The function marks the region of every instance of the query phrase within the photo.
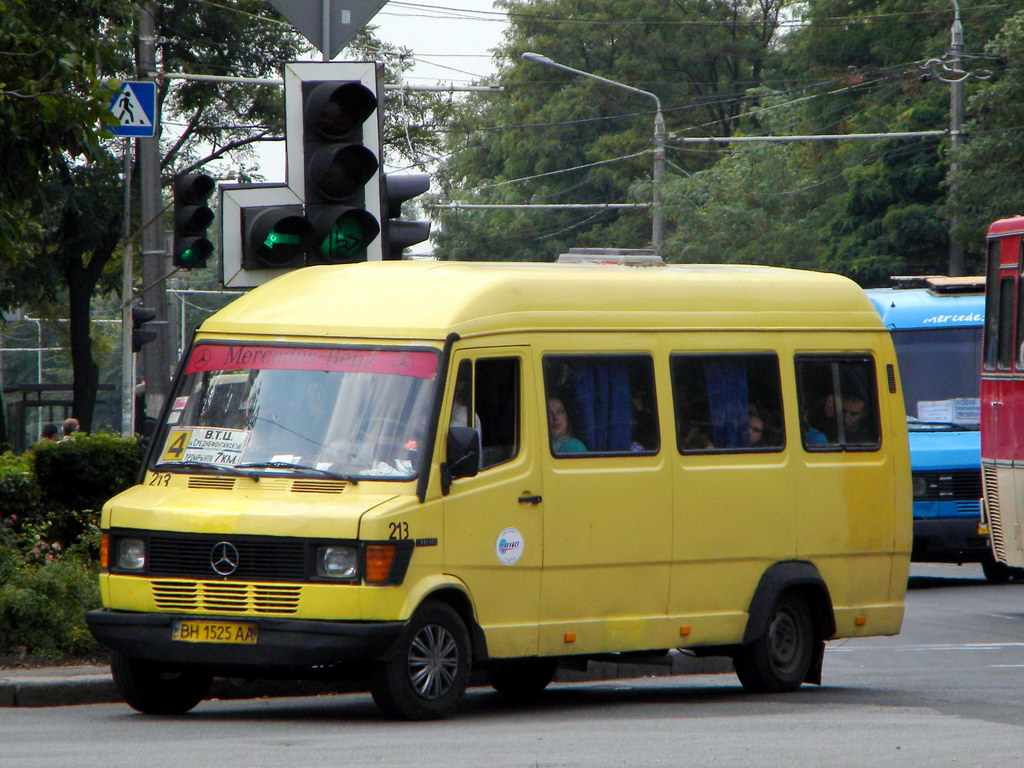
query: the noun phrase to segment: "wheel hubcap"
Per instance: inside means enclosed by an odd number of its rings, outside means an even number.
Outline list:
[[[792,615],[787,612],[779,612],[773,620],[769,632],[769,652],[772,663],[778,669],[784,671],[790,671],[800,657],[800,639],[797,625]]]
[[[455,639],[444,627],[437,625],[429,625],[421,628],[416,634],[411,643],[408,656],[408,669],[410,681],[417,694],[426,699],[432,700],[441,698],[451,690],[459,665],[459,650]]]

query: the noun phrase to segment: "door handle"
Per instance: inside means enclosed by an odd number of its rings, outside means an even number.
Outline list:
[[[519,503],[526,503],[535,505],[541,503],[542,499],[541,495],[523,495],[518,498]]]

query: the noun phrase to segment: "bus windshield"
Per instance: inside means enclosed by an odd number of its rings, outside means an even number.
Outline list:
[[[163,472],[202,471],[249,475],[281,472],[352,479],[410,479],[416,476],[438,370],[438,353],[434,350],[311,347],[200,343],[193,348],[180,376],[166,420],[157,436],[150,469]]]
[[[892,335],[899,363],[909,427],[913,429],[930,429],[941,428],[978,430],[980,418],[980,374],[981,326],[892,331]]]

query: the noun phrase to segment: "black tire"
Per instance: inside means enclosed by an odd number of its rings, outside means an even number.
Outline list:
[[[741,683],[747,691],[761,693],[794,691],[800,687],[807,677],[813,659],[816,640],[811,614],[805,599],[796,592],[786,592],[777,600],[764,634],[751,643],[741,646],[734,656],[734,667]]]
[[[470,638],[464,622],[456,611],[445,603],[427,602],[418,609],[405,629],[396,651],[389,660],[376,663],[371,671],[370,688],[375,703],[387,715],[396,719],[415,720],[439,719],[451,715],[461,702],[470,678],[472,662]]]
[[[981,563],[984,575],[987,581],[994,584],[1004,584],[1010,582],[1014,570],[1005,564],[994,560],[986,560]]]
[[[200,671],[171,669],[157,663],[134,659],[120,651],[113,651],[111,669],[114,682],[127,704],[139,712],[155,715],[178,715],[189,711],[207,696],[212,682],[212,675]]]
[[[493,662],[488,666],[488,682],[498,692],[511,698],[520,699],[528,699],[538,697],[553,679],[557,668],[557,660],[553,658],[531,658],[521,659],[502,660]]]

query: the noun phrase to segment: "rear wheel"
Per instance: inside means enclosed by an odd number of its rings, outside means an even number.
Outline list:
[[[762,636],[751,643],[741,646],[734,657],[735,670],[744,688],[751,692],[782,692],[796,690],[807,677],[813,658],[815,646],[815,637],[810,611],[804,598],[795,592],[788,592],[779,597],[774,607],[766,630]]]
[[[114,651],[112,655],[111,668],[113,679],[126,703],[134,709],[145,714],[164,715],[182,714],[192,709],[208,694],[212,681],[212,675],[194,670],[174,670],[158,663],[135,659],[119,651]]]
[[[465,624],[457,612],[445,603],[427,601],[413,616],[403,634],[396,652],[389,660],[377,663],[371,673],[370,688],[375,702],[384,713],[392,717],[410,720],[440,719],[453,713],[461,701],[469,681],[471,666],[471,644]]]
[[[557,660],[553,658],[532,658],[495,661],[488,667],[488,681],[493,688],[500,693],[511,698],[526,699],[538,696],[553,679],[557,668]]]

